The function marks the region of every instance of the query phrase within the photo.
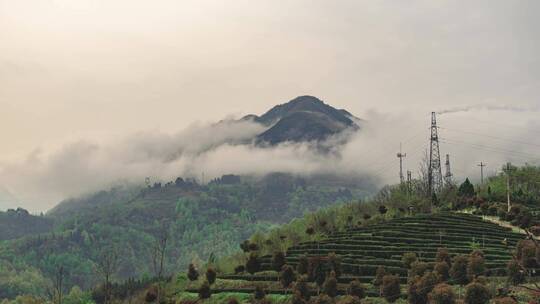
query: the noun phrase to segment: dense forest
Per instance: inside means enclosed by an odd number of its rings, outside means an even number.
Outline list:
[[[80,198],[64,201],[44,216],[31,216],[24,209],[12,210],[0,215],[0,225],[7,227],[10,235],[2,235],[0,246],[0,298],[13,298],[21,294],[46,295],[59,267],[65,269],[63,286],[68,290],[74,287],[87,291],[100,283],[101,278],[97,268],[107,252],[114,252],[118,257],[118,267],[113,276],[115,281],[153,277],[158,273],[154,264],[156,257],[156,247],[163,235],[167,235],[166,253],[163,259],[164,275],[171,275],[185,269],[190,262],[202,263],[236,252],[238,243],[253,234],[267,232],[274,225],[279,224],[326,206],[342,204],[366,196],[370,187],[352,187],[337,179],[325,186],[322,177],[307,179],[285,174],[275,173],[262,178],[255,178],[226,175],[202,186],[193,180],[180,178],[168,183],[155,183],[146,187],[129,186],[117,187]]]

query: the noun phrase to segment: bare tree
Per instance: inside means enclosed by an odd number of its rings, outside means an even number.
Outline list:
[[[54,275],[53,288],[53,302],[58,304],[62,304],[63,300],[63,291],[64,285],[63,287],[64,279],[65,275],[66,275],[64,267],[61,265],[57,267],[56,267]]]
[[[119,265],[118,252],[115,248],[108,248],[103,250],[97,261],[96,266],[97,271],[102,277],[104,281],[105,304],[110,303],[111,299],[110,281],[112,276],[116,273]]]
[[[168,239],[169,235],[169,231],[168,226],[164,223],[158,231],[156,241],[153,250],[152,260],[153,264],[154,272],[158,280],[157,293],[157,303],[160,303],[161,290],[161,286],[163,275],[164,262]]]

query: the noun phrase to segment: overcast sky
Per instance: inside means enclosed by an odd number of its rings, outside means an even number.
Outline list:
[[[492,121],[499,123],[496,135],[516,141],[535,141],[530,136],[540,129],[538,118],[540,102],[540,1],[453,1],[267,0],[155,0],[0,0],[0,165],[10,168],[0,172],[3,186],[20,198],[25,196],[21,186],[34,172],[14,164],[42,155],[54,155],[73,142],[109,143],[142,132],[176,134],[196,123],[214,122],[228,116],[263,112],[274,105],[304,94],[315,95],[333,106],[346,109],[360,117],[405,116],[415,122],[411,128],[421,130],[425,127],[429,112],[473,106],[473,115],[449,114],[440,120],[477,133],[494,132]],[[58,191],[43,203],[38,201],[39,191],[35,190],[31,198],[20,200],[35,209],[50,207],[54,199],[74,193]],[[404,137],[411,134],[403,128],[391,131]],[[479,116],[485,125],[477,130],[475,121]],[[540,147],[529,146],[530,154],[537,155]]]

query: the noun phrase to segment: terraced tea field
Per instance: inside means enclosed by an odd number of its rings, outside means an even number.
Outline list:
[[[374,279],[376,269],[380,266],[384,266],[387,272],[400,275],[402,283],[406,282],[407,270],[401,261],[402,255],[407,252],[415,252],[421,261],[430,263],[434,262],[437,249],[442,247],[447,248],[451,255],[462,254],[468,254],[475,249],[481,249],[485,255],[487,271],[486,276],[500,276],[505,275],[506,264],[511,259],[510,251],[524,235],[513,232],[509,229],[483,220],[479,217],[467,214],[449,213],[429,215],[421,215],[396,219],[379,224],[363,227],[351,228],[344,232],[334,233],[324,240],[319,242],[308,242],[302,243],[287,250],[286,259],[288,264],[296,267],[300,256],[326,256],[330,253],[334,253],[341,257],[342,274],[338,279],[339,283],[347,283],[355,278],[366,284]],[[259,281],[267,283],[271,292],[280,293],[277,274],[271,275],[272,265],[270,256],[263,256],[261,271],[265,271],[265,275],[236,274],[222,275],[221,279],[240,281],[247,282]],[[241,291],[245,288],[228,289],[222,287],[223,291]],[[237,287],[243,284],[233,284]]]

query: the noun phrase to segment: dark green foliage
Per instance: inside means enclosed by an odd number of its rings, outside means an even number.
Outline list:
[[[201,299],[207,299],[211,297],[211,292],[210,285],[208,281],[204,281],[199,288],[199,292],[198,290],[200,300]]]
[[[452,281],[457,284],[464,285],[468,283],[469,281],[467,274],[468,257],[464,255],[457,255],[459,256],[455,256],[452,263],[452,267],[450,269],[450,276]]]
[[[518,262],[517,260],[511,259],[513,260],[510,260],[507,266],[507,272],[508,280],[511,284],[516,285],[523,283],[525,280],[525,274]]]
[[[336,297],[338,292],[336,274],[332,271],[328,277],[326,279],[323,285],[323,292],[327,295],[332,298]]]
[[[323,284],[326,278],[326,272],[325,261],[323,257],[310,257],[309,260],[309,271],[308,269],[309,277],[310,281],[315,281],[320,288]]]
[[[440,277],[441,281],[446,281],[448,280],[450,276],[449,272],[450,268],[446,262],[437,262],[434,267],[434,272],[436,272]]]
[[[234,270],[235,274],[237,274],[245,272],[246,268],[245,270],[245,265],[239,265],[237,266],[236,266]]]
[[[408,297],[409,303],[420,304],[428,304],[428,295],[439,282],[439,278],[437,274],[428,271],[421,277],[417,276],[410,281],[408,288]]]
[[[407,268],[411,268],[411,265],[416,262],[417,262],[418,259],[416,253],[412,252],[408,252],[403,254],[402,259],[403,265]]]
[[[0,241],[20,238],[29,235],[45,234],[51,231],[54,223],[53,219],[48,217],[31,215],[28,211],[22,208],[18,208],[16,209],[10,209],[5,212],[0,211]]]
[[[309,264],[309,262],[307,256],[303,255],[299,257],[299,258],[297,266],[297,272],[302,275],[308,274]]]
[[[350,282],[348,287],[347,288],[347,294],[351,296],[359,298],[359,299],[363,299],[365,296],[365,288],[358,280],[354,280]]]
[[[188,268],[188,271],[187,276],[190,281],[196,281],[198,279],[199,275],[198,271],[197,270],[194,265],[195,264],[190,264]]]
[[[475,194],[474,186],[472,184],[467,177],[466,180],[459,186],[458,191],[458,195],[462,197],[473,197]]]
[[[382,284],[380,288],[381,290],[381,294],[388,302],[392,303],[399,299],[401,295],[400,282],[399,277],[395,275],[385,275],[382,280]]]
[[[254,294],[254,298],[257,300],[261,300],[265,298],[266,297],[266,293],[263,287],[263,286],[258,284],[258,285],[255,286]]]
[[[252,252],[249,257],[246,263],[245,269],[251,274],[253,274],[259,271],[260,271],[260,261],[257,254]]]
[[[212,267],[208,267],[208,268],[206,272],[206,279],[210,285],[214,284],[214,283],[216,279],[217,275],[216,271]]]
[[[465,299],[465,303],[468,304],[485,304],[489,302],[490,298],[490,294],[488,289],[485,285],[475,282],[472,283],[466,286]]]
[[[381,266],[379,266],[376,271],[376,274],[373,282],[372,282],[374,286],[379,286],[383,283],[383,279],[386,274],[385,268]]]
[[[429,303],[432,304],[455,304],[456,302],[456,296],[454,292],[452,287],[450,285],[443,283],[436,285],[428,296]]]
[[[379,213],[383,215],[387,213],[388,209],[386,206],[382,205],[378,208]]]
[[[313,300],[309,303],[312,304],[333,304],[333,299],[328,296],[324,294],[322,294],[317,297],[311,299]]]
[[[288,265],[283,265],[280,274],[280,281],[282,285],[284,288],[288,288],[296,278],[295,277],[294,269],[290,266]]]
[[[283,252],[279,251],[280,252],[275,252],[272,257],[272,264],[273,270],[280,272],[284,264],[286,263],[285,255]]]

